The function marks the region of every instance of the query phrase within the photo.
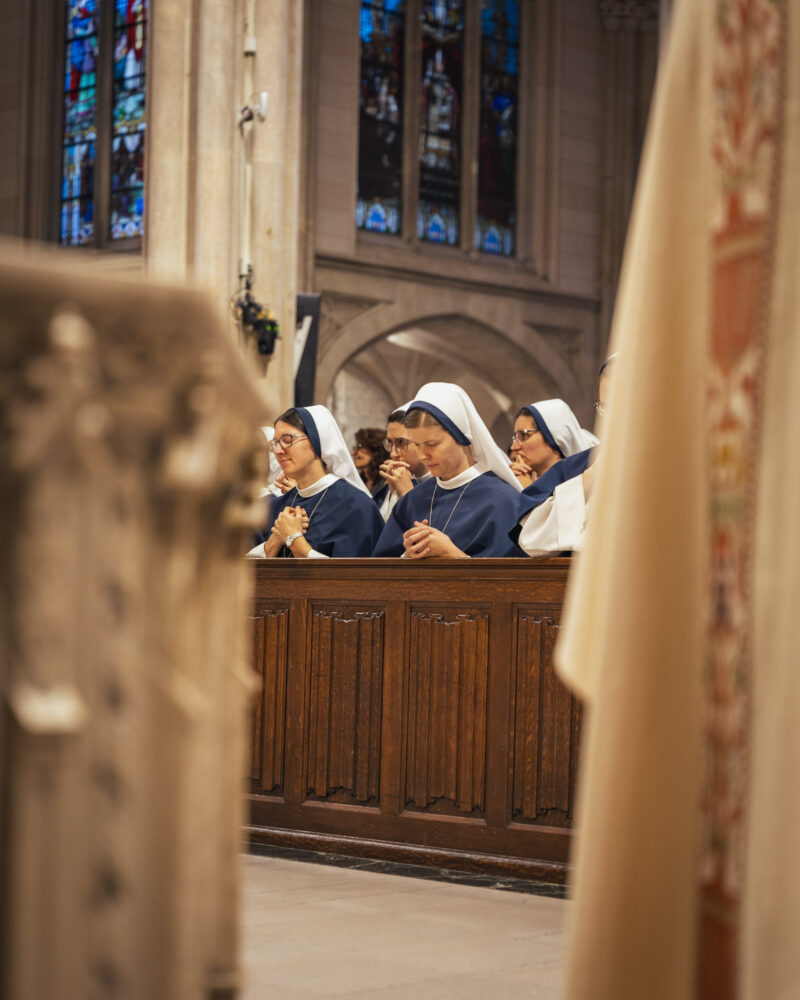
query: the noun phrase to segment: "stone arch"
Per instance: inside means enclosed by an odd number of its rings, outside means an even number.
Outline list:
[[[316,393],[318,399],[326,399],[337,374],[350,362],[372,345],[407,330],[425,331],[441,339],[444,347],[453,349],[453,340],[445,338],[445,330],[468,329],[472,334],[479,330],[488,349],[481,355],[476,346],[479,342],[473,336],[459,348],[462,360],[478,365],[492,383],[516,389],[508,395],[525,400],[532,392],[529,384],[527,391],[521,383],[526,373],[534,373],[543,395],[560,396],[574,403],[583,400],[584,392],[579,379],[559,350],[532,325],[521,321],[518,316],[507,315],[502,330],[498,321],[507,310],[493,308],[492,300],[457,293],[448,289],[436,289],[436,309],[421,310],[419,305],[400,298],[393,302],[381,302],[365,310],[339,329],[334,336],[323,337],[320,347]],[[465,298],[472,299],[465,310]]]

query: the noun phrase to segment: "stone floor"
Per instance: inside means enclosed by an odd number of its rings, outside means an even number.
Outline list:
[[[313,1000],[320,998],[378,998],[382,1000],[498,1000],[523,997],[538,1000],[557,1000],[562,973],[565,913],[569,904],[562,899],[514,891],[295,861],[285,857],[245,856],[243,948],[246,983],[243,1000]]]

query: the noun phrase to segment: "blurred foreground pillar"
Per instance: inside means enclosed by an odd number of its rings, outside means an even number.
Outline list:
[[[258,423],[263,421],[260,401],[210,302],[197,293],[107,280],[13,248],[0,248],[0,552],[0,662],[3,702],[0,777],[3,849],[0,873],[0,994],[10,1000],[86,1000],[103,997],[178,1000],[233,997],[238,984],[238,860],[250,677],[245,624],[251,581],[241,554],[260,511]]]

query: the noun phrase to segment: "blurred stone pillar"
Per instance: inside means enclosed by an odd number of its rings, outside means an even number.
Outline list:
[[[0,249],[0,385],[0,668],[3,748],[0,760],[3,848],[0,870],[0,994],[9,1000],[70,1000],[108,996],[124,1000],[219,1000],[236,995],[238,976],[239,855],[244,812],[243,781],[251,674],[246,622],[251,584],[243,554],[254,525],[263,519],[260,495],[262,405],[237,351],[220,329],[211,301],[197,293],[103,278],[84,262],[73,272],[55,255],[29,256],[16,245]]]

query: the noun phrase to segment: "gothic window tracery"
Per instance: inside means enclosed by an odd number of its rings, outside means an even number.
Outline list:
[[[359,101],[360,116],[356,228],[428,243],[511,257],[516,253],[518,91],[521,7],[525,0],[421,0],[409,6],[404,0],[361,0],[360,17],[361,71]],[[406,93],[405,75],[413,70],[412,92]]]

